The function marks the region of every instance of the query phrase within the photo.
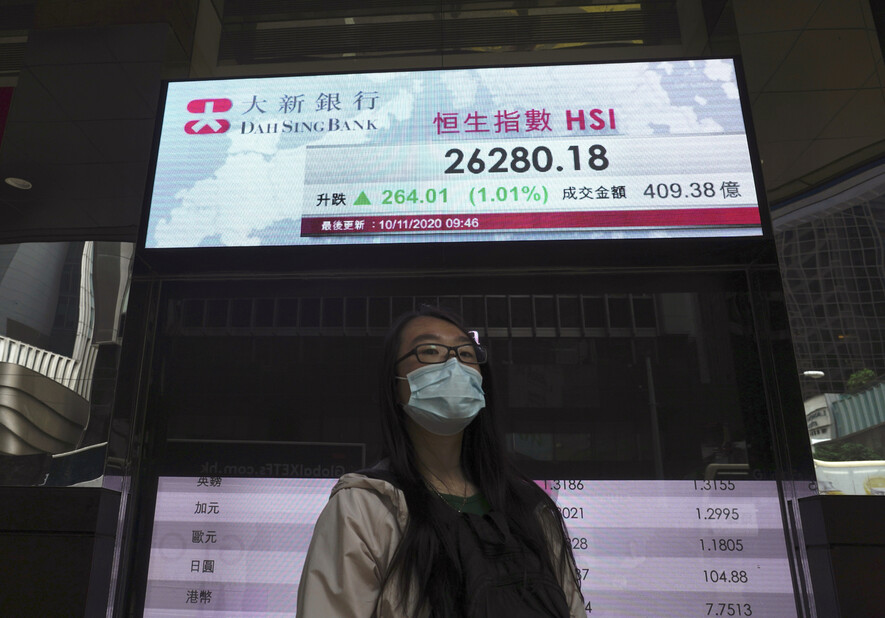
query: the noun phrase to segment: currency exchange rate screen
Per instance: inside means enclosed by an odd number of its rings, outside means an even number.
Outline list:
[[[605,481],[549,480],[538,482],[556,502],[567,525],[584,594],[593,618],[646,616],[687,618],[713,616],[784,618],[797,615],[776,481]],[[157,496],[145,604],[145,616],[294,616],[299,582],[313,527],[336,481],[332,479],[269,479],[214,477],[160,477]]]

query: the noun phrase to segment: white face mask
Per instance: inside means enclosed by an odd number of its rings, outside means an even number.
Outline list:
[[[485,405],[485,398],[482,389],[482,376],[479,371],[466,366],[454,357],[444,363],[427,365],[411,372],[404,378],[397,376],[397,379],[408,380],[411,393],[408,403],[402,405],[404,410],[419,426],[436,435],[454,435],[466,428]]]

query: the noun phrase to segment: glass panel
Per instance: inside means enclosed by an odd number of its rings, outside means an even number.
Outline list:
[[[657,277],[654,294],[640,291],[645,279],[621,280],[608,296],[611,308],[629,317],[631,296],[642,310],[640,335],[629,329],[603,330],[520,329],[509,337],[500,329],[482,337],[490,350],[490,369],[494,377],[493,397],[509,447],[516,452],[526,472],[542,479],[576,475],[586,479],[702,478],[719,465],[735,466],[738,475],[769,474],[773,459],[760,435],[768,435],[763,384],[748,299],[742,278],[721,276],[714,285],[677,282],[669,292]],[[277,441],[360,444],[365,448],[365,463],[371,463],[380,453],[377,417],[376,369],[390,305],[406,308],[425,295],[370,298],[367,309],[373,332],[355,330],[341,319],[345,297],[326,286],[321,306],[318,296],[295,297],[281,288],[278,306],[288,314],[300,305],[300,323],[284,334],[258,326],[237,336],[191,330],[178,336],[174,323],[162,329],[156,352],[166,374],[179,379],[164,381],[159,399],[169,439]],[[543,325],[578,324],[578,299],[583,298],[585,324],[599,325],[605,313],[603,283],[588,279],[583,286],[597,294],[535,296],[519,293],[530,281],[513,283],[515,294],[490,296],[448,294],[447,305],[464,306],[472,319],[467,326],[481,328],[482,306],[488,307],[491,327],[542,319]],[[268,296],[263,291],[256,300],[256,315]],[[246,306],[244,298],[231,299],[232,307]],[[355,316],[367,304],[354,302]],[[428,283],[411,281],[417,291]],[[652,319],[657,306],[662,320]],[[349,317],[352,299],[345,301]],[[457,282],[443,282],[451,290]]]

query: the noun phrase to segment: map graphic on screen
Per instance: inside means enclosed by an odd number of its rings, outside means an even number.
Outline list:
[[[734,65],[730,59],[421,71],[176,82],[168,84],[152,190],[145,246],[149,249],[177,248],[531,240],[761,236],[759,205]]]

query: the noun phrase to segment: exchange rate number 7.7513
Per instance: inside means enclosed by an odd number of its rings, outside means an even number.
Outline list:
[[[711,603],[709,602],[705,604],[707,609],[706,616],[743,616],[747,617],[753,615],[751,604],[747,603]]]

